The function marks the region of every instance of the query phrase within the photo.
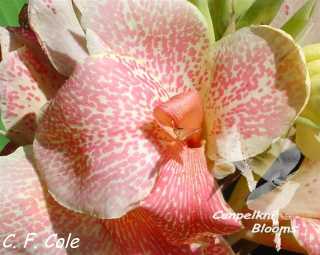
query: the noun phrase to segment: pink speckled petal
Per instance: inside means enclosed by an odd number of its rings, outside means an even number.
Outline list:
[[[254,26],[249,28],[244,28],[224,38],[216,43],[212,56],[215,61],[215,67],[213,71],[213,79],[206,103],[206,123],[208,139],[208,156],[212,159],[219,157],[232,161],[245,159],[265,151],[274,140],[288,131],[298,113],[300,113],[309,95],[310,83],[305,64],[305,59],[300,49],[289,35],[279,30],[274,29],[268,26]]]
[[[157,226],[157,218],[147,210],[142,208],[137,208],[121,218],[116,220],[109,220],[105,221],[105,225],[112,238],[115,249],[119,250],[120,255],[136,254],[141,255],[147,254],[154,255],[169,255],[167,254],[176,255],[234,255],[231,248],[228,245],[221,237],[215,237],[209,236],[203,237],[199,237],[196,242],[189,245],[188,244],[174,245],[167,240],[162,230],[161,226]]]
[[[140,208],[132,211],[118,220],[107,220],[105,224],[106,228],[111,235],[115,247],[120,250],[121,255],[135,254],[140,255],[146,254],[155,255],[165,255],[169,254],[176,255],[186,255],[197,254],[192,252],[188,245],[175,246],[169,243],[168,242],[163,235],[160,228],[155,225],[155,218],[146,210]]]
[[[316,219],[311,219],[298,217],[294,217],[291,221],[292,226],[295,230],[294,235],[297,240],[302,247],[308,252],[308,255],[320,255],[320,220]]]
[[[200,237],[209,234],[215,235],[220,234],[230,234],[241,229],[241,224],[237,221],[233,219],[216,219],[212,216],[216,213],[221,214],[231,213],[232,211],[224,200],[222,194],[208,170],[203,146],[200,148],[190,148],[180,145],[175,145],[167,151],[160,165],[159,176],[151,194],[143,201],[141,206],[145,208],[157,217],[157,223],[168,240],[172,243],[191,243],[195,241]]]
[[[59,0],[29,0],[29,21],[32,28],[38,38],[41,45],[46,52],[54,67],[62,74],[68,76],[73,72],[75,65],[85,59],[87,56],[85,45],[85,36],[73,8],[72,1],[68,0],[63,1]]]
[[[91,254],[96,255],[115,254],[112,248],[110,238],[102,222],[97,219],[70,211],[56,203],[46,191],[45,186],[41,182],[32,164],[32,147],[25,147],[26,155],[23,148],[19,148],[15,153],[5,157],[0,157],[0,254],[13,255],[19,254],[24,255],[62,255],[75,254],[84,255]],[[64,248],[46,247],[46,242],[48,239],[48,245],[52,245],[58,238],[54,234],[67,239],[69,232],[72,238],[80,238],[79,248]],[[35,240],[25,243],[29,233],[36,233],[29,236]],[[6,245],[11,245],[16,247],[6,248],[2,245],[7,237]],[[16,236],[8,237],[11,234]]]
[[[40,112],[40,108],[48,101],[46,100],[53,97],[63,81],[61,77],[51,66],[49,62],[47,62],[28,48],[21,48],[10,53],[0,64],[0,90],[1,116],[7,131],[8,137],[17,144],[23,145],[32,143],[36,126],[36,115]]]
[[[87,2],[87,10],[84,16],[84,21],[88,38],[88,48],[96,53],[105,50],[110,50],[118,54],[132,57],[146,61],[147,65],[155,71],[163,86],[176,93],[183,92],[178,89],[184,86],[194,86],[199,89],[207,84],[208,80],[207,66],[209,43],[208,27],[204,18],[198,9],[186,0],[163,0],[159,1],[139,0],[121,0],[117,1],[109,0],[91,0]]]
[[[45,112],[40,122],[35,144],[35,153],[42,173],[47,181],[50,191],[59,202],[74,210],[89,213],[101,218],[118,218],[137,206],[137,202],[145,198],[151,190],[157,175],[156,165],[161,153],[161,140],[167,139],[153,119],[153,108],[162,101],[168,100],[168,94],[161,87],[158,81],[150,76],[141,65],[132,59],[104,56],[95,56],[87,59],[85,64],[78,66],[74,74],[59,91]]]

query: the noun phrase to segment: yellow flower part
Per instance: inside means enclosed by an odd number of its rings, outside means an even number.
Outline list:
[[[320,43],[317,44],[309,45],[304,48],[304,51],[307,62],[308,69],[311,77],[311,96],[308,104],[298,120],[296,126],[297,130],[296,137],[296,142],[298,146],[305,156],[311,159],[316,160],[318,159],[318,155],[320,148],[320,82]]]

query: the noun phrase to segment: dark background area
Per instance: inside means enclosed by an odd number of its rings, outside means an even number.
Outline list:
[[[282,250],[279,252],[278,252],[274,249],[269,247],[263,246],[261,245],[251,253],[247,255],[279,255],[301,255],[301,253],[297,253],[289,251]]]

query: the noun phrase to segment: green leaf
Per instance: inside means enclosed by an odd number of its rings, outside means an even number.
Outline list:
[[[234,0],[234,10],[237,17],[239,17],[243,15],[252,5],[255,1],[256,0]]]
[[[0,0],[0,26],[19,26],[19,15],[20,11],[24,5],[28,1],[26,0]]]
[[[3,135],[0,135],[0,153],[4,148],[9,142],[9,139]]]
[[[2,134],[0,133],[0,151],[1,152],[5,146],[9,143],[9,139]],[[0,131],[1,133],[1,131],[5,131],[5,128],[1,119],[1,115],[0,117]]]
[[[310,20],[312,15],[315,8],[314,8],[316,4],[317,0],[308,0],[304,5],[304,6],[299,9],[283,26],[282,29],[283,30],[290,34],[293,38],[297,38],[301,35],[302,35],[305,30],[306,27]]]
[[[189,2],[190,2],[196,6],[201,12],[204,16],[207,22],[209,30],[210,37],[213,43],[215,40],[215,34],[213,25],[212,21],[212,17],[209,9],[209,5],[208,0],[189,0]]]
[[[4,132],[5,128],[1,118],[1,114],[0,116],[0,131],[3,130]]]
[[[246,12],[245,14],[240,17],[237,23],[237,29],[248,26],[253,25],[269,24],[271,22],[278,12],[284,0],[256,0]]]
[[[233,13],[232,0],[209,0],[209,8],[211,13],[214,29],[216,40],[219,40],[224,34],[226,30],[229,26],[232,19]]]

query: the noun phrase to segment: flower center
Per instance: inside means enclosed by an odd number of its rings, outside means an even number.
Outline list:
[[[199,147],[201,144],[201,136],[203,117],[203,110],[202,101],[200,96],[196,90],[190,90],[190,91],[182,93],[171,98],[167,101],[160,104],[154,109],[154,116],[162,128],[171,135],[174,139],[186,142],[189,147]]]

